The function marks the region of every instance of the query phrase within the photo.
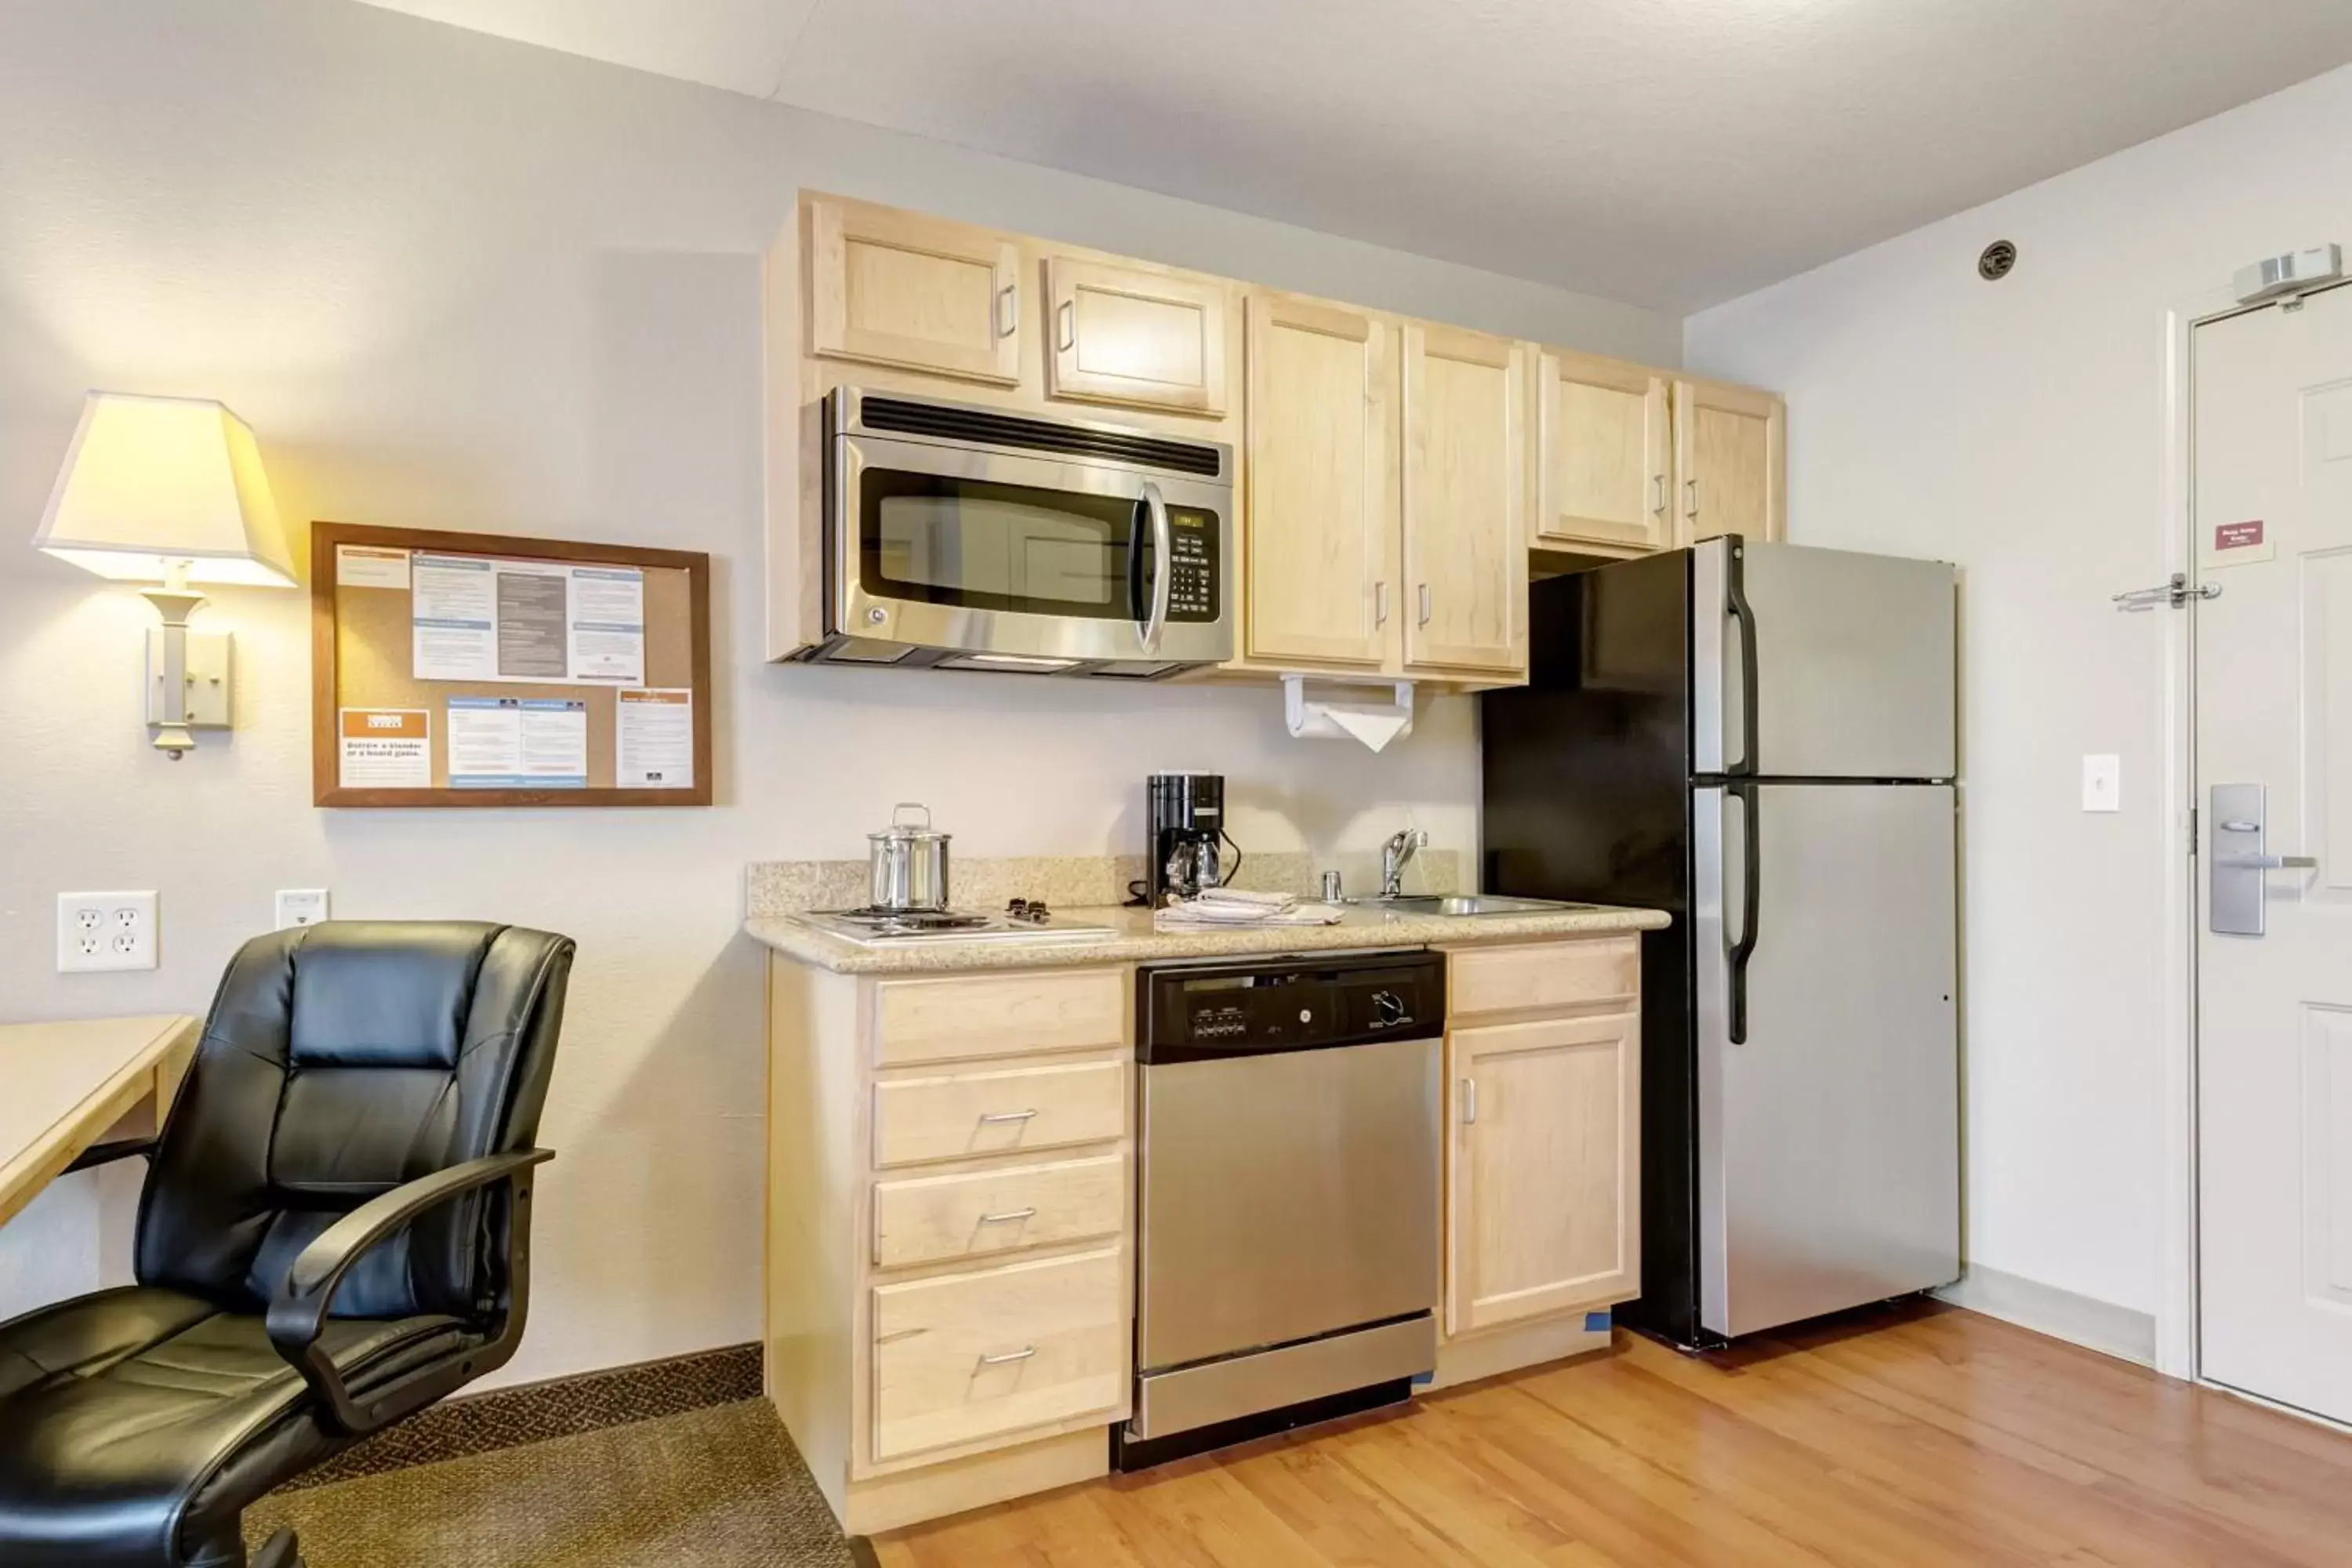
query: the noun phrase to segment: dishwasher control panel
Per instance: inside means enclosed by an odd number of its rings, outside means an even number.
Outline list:
[[[1367,1043],[1389,1037],[1431,1037],[1442,1033],[1444,1012],[1444,963],[1440,955],[1417,951],[1352,955],[1314,955],[1147,968],[1139,973],[1138,1056],[1145,1063],[1204,1059]]]

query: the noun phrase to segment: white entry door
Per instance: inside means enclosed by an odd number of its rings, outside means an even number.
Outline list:
[[[2194,507],[2199,578],[2222,592],[2195,607],[2200,910],[2199,942],[2200,1284],[2202,1373],[2216,1382],[2340,1421],[2352,1422],[2352,288],[2336,289],[2288,310],[2275,306],[2197,328],[2194,338]]]

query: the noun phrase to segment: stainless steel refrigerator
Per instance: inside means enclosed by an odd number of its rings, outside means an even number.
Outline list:
[[[1948,564],[1726,538],[1533,584],[1529,685],[1482,696],[1484,888],[1496,892],[1664,908],[1674,923],[1643,938],[1643,1294],[1620,1318],[1683,1345],[1705,1345],[1949,1282],[1960,1274],[1956,852],[1955,572]]]

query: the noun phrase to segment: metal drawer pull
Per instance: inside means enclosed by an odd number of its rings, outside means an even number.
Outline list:
[[[998,331],[998,336],[1013,336],[1018,328],[1018,291],[1016,283],[1008,283],[1000,289],[998,299],[1000,303]]]
[[[1022,1362],[1033,1357],[1037,1353],[1035,1346],[1032,1345],[1018,1351],[982,1356],[979,1363],[983,1367]]]
[[[1463,1115],[1462,1119],[1465,1124],[1475,1124],[1477,1120],[1477,1084],[1475,1079],[1465,1078],[1461,1080]]]
[[[1431,584],[1424,583],[1419,586],[1419,625],[1426,626],[1431,622],[1433,603]]]
[[[1022,1221],[1034,1216],[1038,1211],[1034,1205],[1014,1210],[982,1215],[978,1223],[982,1225],[989,1225]]]
[[[1058,349],[1066,352],[1075,347],[1075,301],[1065,301],[1059,306],[1057,313],[1058,331]]]
[[[1653,492],[1652,512],[1662,517],[1667,512],[1666,480],[1664,474],[1652,476]]]
[[[1039,1113],[1034,1108],[1011,1112],[984,1113],[978,1119],[982,1124],[1013,1122],[1024,1122],[1035,1117]]]

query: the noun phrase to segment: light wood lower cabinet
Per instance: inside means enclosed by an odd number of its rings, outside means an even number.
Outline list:
[[[1108,1154],[1023,1165],[995,1165],[972,1173],[883,1181],[875,1187],[872,1263],[884,1268],[971,1258],[1057,1243],[1118,1237],[1125,1223],[1129,1163],[1121,1155]]]
[[[1438,1382],[1458,1382],[1607,1343],[1607,1331],[1582,1318],[1640,1294],[1640,1046],[1638,938],[1610,937],[1454,950],[1449,955],[1446,1202],[1444,1321]]]
[[[1106,1060],[887,1079],[874,1089],[874,1166],[878,1170],[915,1163],[1014,1154],[1118,1139],[1125,1132],[1129,1063]]]
[[[873,1452],[878,1461],[949,1447],[1113,1408],[1128,1397],[1126,1249],[1113,1247],[1077,1255],[875,1287],[872,1308]]]
[[[1638,1294],[1638,1022],[1631,1014],[1585,1018],[1559,1018],[1460,1029],[1449,1039],[1455,1124],[1452,1152],[1452,1241],[1447,1271],[1446,1322],[1449,1332],[1461,1334],[1522,1319],[1605,1306]]]
[[[1132,972],[1118,967],[898,979],[835,975],[774,954],[771,959],[766,1353],[768,1392],[827,1501],[851,1533],[887,1529],[1099,1473],[1108,1467],[1107,1426],[1127,1417],[1131,1377],[1133,1159]]]

